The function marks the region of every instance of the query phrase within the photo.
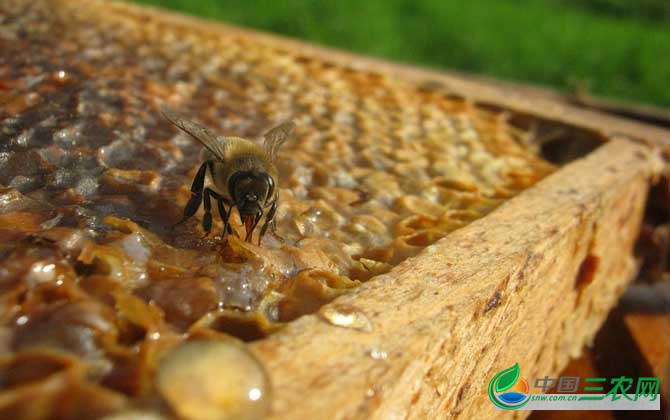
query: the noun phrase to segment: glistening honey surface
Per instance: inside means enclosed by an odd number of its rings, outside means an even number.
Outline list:
[[[190,340],[230,341],[228,333],[246,340],[259,338],[392,267],[455,230],[484,215],[554,170],[531,146],[532,135],[510,125],[509,114],[480,109],[470,103],[366,69],[349,68],[240,34],[203,30],[127,13],[123,7],[88,6],[77,9],[59,1],[7,1],[0,3],[0,351],[1,418],[43,406],[60,418],[89,418],[130,409],[147,410],[166,416],[186,412],[154,378],[161,369],[162,356]],[[203,239],[200,212],[186,224],[174,228],[190,195],[190,184],[200,163],[201,145],[172,127],[158,112],[162,102],[222,134],[254,138],[277,122],[292,118],[299,126],[279,154],[280,192],[276,237],[267,234],[261,247],[217,236],[222,226],[215,212],[215,232]],[[53,418],[32,411],[33,418]]]

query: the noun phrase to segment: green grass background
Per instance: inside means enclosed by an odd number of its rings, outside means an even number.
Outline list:
[[[369,55],[441,69],[449,69],[516,81],[525,81],[570,90],[580,85],[599,95],[670,107],[670,0],[333,0],[327,1],[285,0],[134,0],[200,16],[282,34]]]

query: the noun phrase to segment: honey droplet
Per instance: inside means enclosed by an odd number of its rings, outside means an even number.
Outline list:
[[[325,320],[334,325],[346,328],[349,328],[365,332],[371,332],[373,328],[372,324],[368,317],[359,309],[352,305],[344,304],[333,304],[323,307],[319,313]]]
[[[157,386],[161,394],[177,414],[182,418],[190,420],[258,419],[263,417],[269,408],[269,381],[266,373],[259,361],[241,344],[234,342],[202,341],[190,341],[171,351],[160,363],[157,379]]]

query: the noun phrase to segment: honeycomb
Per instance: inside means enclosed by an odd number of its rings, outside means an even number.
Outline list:
[[[512,124],[510,113],[481,108],[474,103],[367,68],[355,68],[232,30],[223,33],[137,13],[123,5],[58,1],[4,0],[0,6],[0,357],[0,418],[93,418],[127,410],[149,410],[166,416],[184,412],[167,403],[153,379],[162,356],[188,340],[255,340],[418,254],[420,250],[495,209],[500,204],[556,169],[539,155],[532,133]],[[221,238],[222,223],[216,216],[213,234],[203,237],[200,212],[183,225],[173,226],[181,217],[201,156],[201,146],[161,117],[159,110],[164,103],[221,134],[256,138],[276,122],[292,119],[298,127],[278,155],[280,193],[276,235],[266,235],[260,248],[233,235]],[[234,214],[232,225],[242,230]]]

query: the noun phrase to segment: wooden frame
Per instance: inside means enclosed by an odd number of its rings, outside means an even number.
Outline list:
[[[489,215],[453,233],[393,269],[323,308],[320,313],[304,316],[269,338],[248,345],[268,370],[273,387],[271,418],[368,418],[471,418],[494,414],[486,392],[489,380],[497,372],[518,362],[525,378],[556,374],[588,344],[638,268],[632,252],[642,219],[650,180],[662,170],[661,150],[670,144],[666,131],[576,108],[536,90],[490,83],[363,58],[290,40],[122,3],[99,5],[117,13],[143,15],[202,31],[240,34],[288,49],[299,48],[306,55],[314,55],[358,69],[370,69],[444,90],[479,102],[543,119],[596,131],[610,140],[585,158],[575,161],[501,206]],[[344,307],[355,310],[370,322],[371,330],[345,328],[326,322],[322,312]]]
[[[275,335],[250,346],[268,368],[276,391],[273,406],[276,418],[313,418],[324,412],[336,418],[438,418],[447,414],[469,418],[494,410],[485,391],[489,380],[497,372],[518,362],[525,377],[555,375],[588,344],[638,268],[631,254],[643,213],[650,170],[647,150],[641,146],[615,139],[585,159],[569,165],[508,202],[491,214],[453,233],[397,267],[330,305],[353,305],[367,315],[374,328],[370,333],[329,325],[317,315],[303,316]],[[387,354],[385,359],[374,358],[372,352]]]

